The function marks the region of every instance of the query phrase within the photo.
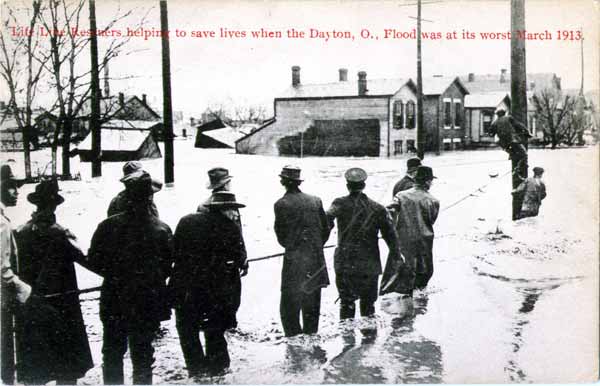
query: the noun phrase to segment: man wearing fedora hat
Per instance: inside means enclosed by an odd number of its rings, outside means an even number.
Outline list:
[[[126,190],[125,188],[115,196],[110,203],[107,212],[107,217],[120,213],[125,211],[128,205]],[[128,180],[130,180],[132,175],[139,176],[140,173],[144,172],[143,167],[140,161],[127,161],[123,167],[123,176],[119,181],[126,185]],[[151,213],[157,217],[159,216],[157,208],[153,200],[150,206]],[[153,179],[151,184],[155,185],[157,189],[162,188],[162,183]]]
[[[234,193],[223,191],[213,192],[210,200],[203,205],[207,210],[186,215],[179,222],[174,235],[175,255],[175,262],[169,287],[176,312],[176,324],[183,353],[189,375],[194,378],[205,372],[216,374],[229,367],[230,359],[224,334],[226,330],[237,326],[236,314],[241,300],[241,274],[246,264],[246,253],[240,226],[226,213],[246,206],[237,202]],[[200,329],[204,331],[205,341],[204,351],[199,336]]]
[[[417,157],[413,157],[408,159],[406,164],[407,168],[406,175],[394,185],[393,190],[393,196],[395,196],[398,192],[410,189],[414,186],[414,179],[418,166],[421,166],[421,159]]]
[[[533,170],[534,176],[526,179],[515,189],[512,192],[513,195],[518,195],[522,196],[522,206],[518,218],[534,217],[538,215],[542,200],[547,196],[545,183],[543,182],[542,177],[544,170],[542,167],[534,167]]]
[[[399,248],[408,266],[405,286],[408,290],[406,295],[412,295],[412,290],[426,287],[433,273],[433,257],[432,252],[434,236],[433,226],[439,213],[439,201],[428,192],[435,177],[431,168],[426,166],[418,166],[415,176],[415,186],[408,190],[400,192],[395,195],[392,203],[389,207],[393,212],[396,222],[396,228],[399,239]],[[384,277],[390,277],[389,273],[384,273]]]
[[[68,230],[57,224],[55,213],[57,206],[63,203],[64,199],[59,193],[58,181],[54,179],[41,181],[27,197],[28,201],[36,206],[36,210],[29,221],[18,229],[15,235],[19,251],[18,267],[22,278],[33,285],[31,305],[17,313],[17,370],[19,381],[29,384],[43,384],[55,380],[60,384],[75,384],[93,365],[91,353],[79,302],[77,281],[74,262],[87,266],[84,255],[77,243],[75,236]]]
[[[152,197],[161,188],[152,183],[152,179],[148,173],[143,172],[130,176],[126,184],[126,190],[128,205],[125,211],[110,217],[101,222],[94,233],[88,255],[88,262],[93,271],[104,277],[100,299],[100,318],[103,324],[103,376],[105,384],[124,384],[123,360],[128,344],[133,367],[133,384],[152,384],[153,349],[152,343],[161,322],[170,318],[170,307],[168,302],[166,281],[170,275],[173,261],[173,246],[172,233],[169,226],[154,216],[151,209]]]
[[[338,232],[338,243],[334,256],[334,266],[336,274],[336,285],[338,289],[340,300],[340,319],[353,318],[355,314],[355,301],[360,299],[360,311],[362,316],[369,316],[374,314],[374,306],[378,293],[378,279],[382,271],[380,258],[378,234],[381,233],[389,249],[391,255],[397,254],[398,243],[392,221],[384,206],[370,199],[363,191],[366,184],[367,174],[362,168],[352,168],[345,171],[346,186],[349,192],[347,196],[336,198],[327,212],[332,228],[337,218]]]
[[[14,311],[19,305],[25,303],[31,294],[31,286],[25,282],[15,273],[18,255],[16,243],[11,223],[5,211],[7,207],[15,207],[18,199],[18,188],[22,185],[22,181],[15,178],[9,164],[0,165],[0,243],[1,265],[1,353],[1,380],[6,384],[13,384],[15,379],[14,341],[13,337]]]
[[[327,217],[324,211],[320,198],[300,192],[299,186],[302,181],[300,177],[301,170],[293,166],[285,166],[280,173],[280,183],[286,188],[286,193],[274,204],[275,220],[274,228],[279,244],[285,248],[284,260],[282,269],[281,286],[280,314],[285,336],[291,336],[303,333],[310,334],[318,332],[321,296],[321,289],[330,284],[323,252],[323,247],[329,236],[330,231]],[[300,313],[302,313],[302,327],[300,323]]]
[[[231,191],[231,181],[233,176],[230,175],[228,169],[221,167],[216,167],[209,170],[208,173],[209,181],[206,188],[212,190],[212,195],[199,205],[196,212],[205,212],[209,210],[206,204],[210,203],[213,198],[213,195],[218,192],[227,192]],[[222,211],[222,213],[228,217],[237,224],[242,232],[242,228],[241,218],[238,208],[232,207]],[[247,262],[247,256],[243,255],[241,259],[243,262],[241,270],[241,276],[245,276],[248,272],[249,266]],[[241,248],[244,254],[247,251],[244,244]]]

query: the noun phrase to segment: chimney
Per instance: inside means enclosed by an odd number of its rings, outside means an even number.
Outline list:
[[[368,90],[367,87],[367,81],[366,76],[367,78],[367,74],[365,71],[362,71],[358,72],[358,95],[361,96],[367,95]]]
[[[109,79],[109,72],[108,61],[106,61],[104,67],[104,97],[107,98],[110,96]]]
[[[469,73],[468,76],[468,82],[474,82],[475,80],[475,74],[473,73]]]
[[[340,68],[339,71],[339,81],[341,82],[345,82],[347,81],[347,77],[348,71],[346,68]]]
[[[294,87],[298,87],[300,84],[300,67],[298,66],[293,66],[292,69],[292,86]]]
[[[190,117],[190,126],[194,127],[195,125],[195,119],[194,117]]]
[[[506,78],[507,70],[505,69],[501,69],[500,82],[500,83],[504,83],[506,82]]]
[[[121,92],[119,92],[118,95],[119,106],[122,107],[124,106],[124,94]]]
[[[142,100],[145,105],[147,105],[147,96],[146,94],[142,94]]]

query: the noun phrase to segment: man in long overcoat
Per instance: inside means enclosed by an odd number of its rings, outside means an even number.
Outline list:
[[[107,217],[126,211],[128,205],[129,205],[127,197],[126,188],[117,194],[111,201],[107,210]],[[123,167],[123,177],[120,181],[125,184],[131,180],[128,176],[143,171],[143,167],[140,161],[127,161]],[[154,216],[159,217],[157,208],[153,200],[150,205],[150,211]],[[153,184],[159,191],[163,184],[158,181],[152,180]]]
[[[42,384],[55,380],[60,384],[75,384],[93,365],[91,353],[79,302],[77,282],[74,263],[77,262],[85,265],[85,256],[77,244],[75,236],[68,230],[57,224],[55,215],[56,207],[64,202],[64,198],[58,193],[59,189],[57,180],[44,180],[37,185],[34,192],[28,195],[27,199],[37,207],[30,221],[17,229],[16,236],[19,253],[18,271],[22,279],[32,284],[32,296],[27,307],[17,312],[17,373],[20,382]],[[44,310],[49,314],[42,319],[47,322],[41,323],[35,308]]]
[[[395,196],[398,192],[410,189],[414,186],[414,179],[416,170],[421,164],[421,159],[417,157],[412,157],[407,160],[406,166],[407,168],[406,175],[394,185],[392,195]]]
[[[385,207],[372,200],[363,192],[368,174],[361,168],[350,168],[345,174],[349,195],[335,199],[327,212],[332,228],[337,218],[338,232],[338,244],[334,256],[334,266],[336,274],[336,285],[338,289],[340,300],[340,319],[353,318],[355,314],[355,301],[360,298],[360,311],[362,316],[369,316],[375,313],[374,305],[378,294],[378,279],[382,271],[380,256],[378,234],[381,233],[392,255],[397,252],[398,244],[392,221]]]
[[[18,200],[18,189],[23,183],[15,178],[9,165],[1,165],[0,170],[0,239],[1,273],[1,337],[0,341],[1,349],[0,357],[1,361],[1,369],[0,373],[2,382],[6,384],[13,384],[15,380],[15,361],[14,354],[15,350],[13,337],[14,329],[14,312],[27,301],[31,293],[31,286],[25,282],[15,273],[18,253],[12,226],[10,221],[5,212],[6,207],[15,207]]]
[[[328,274],[323,252],[323,247],[329,236],[330,231],[327,217],[324,211],[321,200],[317,197],[300,192],[299,186],[302,181],[300,177],[300,169],[292,166],[285,166],[279,176],[281,184],[285,187],[287,193],[274,204],[275,220],[274,228],[279,244],[285,248],[284,260],[282,269],[281,286],[280,314],[285,335],[290,336],[302,333],[311,334],[318,332],[321,296],[321,289],[329,284]],[[304,322],[300,325],[300,313]]]
[[[542,200],[546,197],[546,186],[542,179],[544,169],[540,167],[534,167],[533,170],[534,176],[526,179],[515,189],[513,190],[512,194],[523,196],[523,201],[520,213],[519,218],[534,217],[538,215]]]
[[[100,300],[100,317],[103,324],[103,375],[105,384],[124,384],[123,357],[127,350],[128,342],[133,366],[133,384],[152,384],[152,365],[154,361],[152,343],[161,322],[170,318],[170,309],[167,299],[166,279],[170,276],[173,259],[173,244],[171,228],[151,213],[152,196],[157,190],[149,174],[143,172],[132,174],[126,185],[127,196],[130,203],[126,211],[108,218],[99,224],[92,238],[88,259],[94,271],[104,278]]]
[[[224,334],[226,330],[237,327],[236,313],[240,305],[241,295],[241,283],[240,276],[245,274],[246,254],[241,229],[226,213],[230,210],[237,210],[245,206],[236,202],[234,193],[217,191],[205,205],[208,210],[187,215],[180,220],[175,232],[175,265],[169,287],[173,295],[179,338],[190,377],[199,376],[205,371],[215,375],[230,366],[230,359]],[[200,330],[204,331],[206,343],[204,352],[199,337]]]
[[[399,239],[400,250],[408,267],[405,286],[409,295],[412,295],[412,290],[425,288],[433,274],[433,255],[432,251],[434,238],[433,226],[439,213],[439,201],[428,192],[434,178],[432,168],[425,166],[419,166],[415,176],[415,185],[412,189],[398,193],[389,207],[394,211],[397,232]],[[384,277],[389,276],[384,273]]]

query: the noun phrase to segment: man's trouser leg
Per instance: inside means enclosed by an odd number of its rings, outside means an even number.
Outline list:
[[[353,293],[348,275],[342,272],[336,272],[336,285],[338,290],[340,301],[340,319],[346,319],[355,317],[355,300],[358,298]]]
[[[378,291],[378,283],[379,275],[368,275],[361,278],[360,283],[361,288],[360,293],[360,308],[361,316],[370,316],[375,313],[375,309],[374,304],[377,299]]]
[[[419,246],[418,259],[421,261],[417,264],[419,268],[415,280],[415,288],[421,289],[426,287],[433,274],[434,269],[433,266],[433,258],[432,254],[433,242],[433,238],[429,239],[419,240]]]
[[[123,357],[127,350],[127,327],[126,322],[117,316],[113,317],[108,316],[103,322],[103,345],[102,349],[103,359],[103,376],[104,384],[115,385],[120,384],[124,384],[123,361]]]
[[[154,349],[152,345],[153,340],[159,327],[159,323],[155,322],[147,323],[131,323],[129,331],[129,342],[131,358],[133,370],[133,384],[141,384],[148,385],[152,384],[152,366],[154,362]]]
[[[405,266],[401,272],[402,280],[406,289],[408,295],[412,295],[413,291],[415,287],[415,282],[417,266],[417,255],[418,251],[416,243],[413,241],[406,241],[402,240],[401,245],[401,252],[405,258]]]
[[[198,323],[189,314],[183,309],[176,309],[176,325],[183,354],[187,369],[190,377],[198,375],[203,370],[205,363],[205,358],[201,341],[199,335]]]
[[[208,329],[204,331],[206,342],[206,356],[211,369],[218,372],[229,367],[230,361],[227,342],[224,335],[225,331],[219,328],[217,329]]]
[[[302,294],[300,291],[293,289],[285,289],[281,291],[280,310],[280,314],[282,325],[284,330],[285,336],[293,336],[302,333],[302,329],[299,321],[301,305],[301,298]]]
[[[14,347],[13,332],[14,334],[13,316],[8,304],[8,292],[2,287],[2,307],[0,311],[1,315],[1,326],[0,339],[1,351],[0,355],[1,361],[1,379],[4,384],[14,384],[15,378]]]
[[[310,293],[303,293],[302,304],[303,332],[307,334],[312,334],[318,332],[319,319],[320,315],[321,293],[321,288],[319,288]]]

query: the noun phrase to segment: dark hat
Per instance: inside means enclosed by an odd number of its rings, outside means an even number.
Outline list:
[[[136,199],[140,199],[151,195],[161,190],[162,186],[160,183],[156,184],[149,174],[142,170],[138,171],[130,174],[127,178],[125,186],[126,186],[126,191],[130,198]]]
[[[229,170],[221,167],[217,167],[208,171],[209,181],[210,181],[207,185],[207,189],[216,189],[224,185],[231,180],[232,176],[229,175]]]
[[[349,168],[345,173],[345,179],[349,182],[354,183],[358,183],[363,182],[367,179],[367,175],[366,171],[360,168]]]
[[[504,108],[499,108],[494,112],[498,115],[504,115],[506,112]]]
[[[421,159],[417,157],[413,157],[408,159],[406,165],[407,167],[407,171],[410,172],[414,171],[418,166],[421,166]]]
[[[415,180],[418,181],[423,182],[431,180],[435,178],[438,178],[433,175],[433,173],[432,168],[427,166],[418,166],[416,171]]]
[[[205,207],[218,209],[223,208],[242,208],[246,205],[236,202],[235,194],[230,192],[222,191],[219,192],[214,192],[210,198],[209,202],[204,204]]]
[[[49,180],[43,180],[35,187],[35,191],[31,193],[27,196],[28,201],[37,206],[45,204],[54,204],[59,205],[63,203],[64,199],[59,193],[59,188],[58,183],[56,179],[51,179]]]
[[[541,167],[534,167],[533,169],[533,173],[537,175],[542,174],[544,173],[544,169]]]
[[[140,161],[129,161],[124,164],[123,169],[123,173],[124,177],[127,176],[132,173],[143,169],[143,166]]]
[[[23,185],[25,181],[20,179],[16,179],[12,172],[11,166],[7,164],[3,164],[0,168],[0,184],[4,184],[4,183],[9,181],[13,183],[18,187],[22,186]]]
[[[300,177],[301,169],[295,166],[288,165],[283,167],[281,173],[278,175],[282,178],[301,182],[302,181],[303,181]]]

